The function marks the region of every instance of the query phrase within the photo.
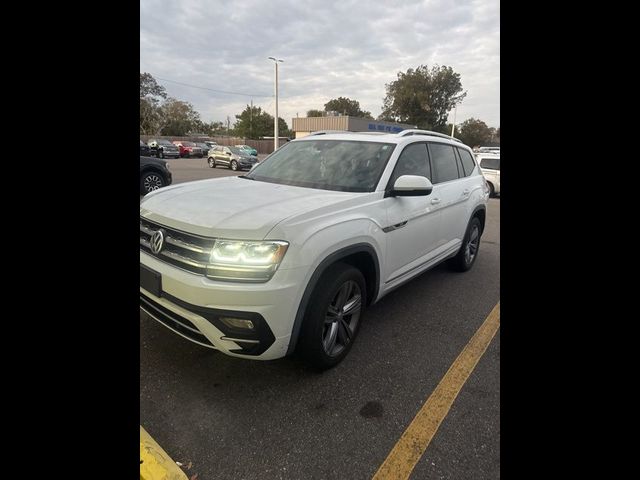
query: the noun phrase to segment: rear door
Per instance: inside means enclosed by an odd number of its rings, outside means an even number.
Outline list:
[[[470,189],[466,188],[465,175],[459,158],[453,145],[436,142],[428,142],[431,161],[434,188],[432,194],[432,202],[442,215],[437,245],[446,250],[453,247],[462,242],[466,226],[466,204],[470,194]]]

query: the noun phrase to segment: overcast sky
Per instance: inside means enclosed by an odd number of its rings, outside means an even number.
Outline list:
[[[297,1],[277,0],[140,0],[140,71],[151,73],[172,97],[192,103],[204,121],[225,121],[228,114],[233,125],[235,116],[251,102],[274,115],[274,65],[269,56],[285,59],[279,68],[279,114],[291,128],[291,119],[298,114],[303,117],[310,108],[322,109],[328,100],[342,96],[358,100],[363,108],[375,116],[380,115],[386,84],[396,79],[397,72],[423,64],[437,64],[450,66],[461,75],[462,84],[468,95],[457,109],[456,124],[472,116],[494,127],[500,126],[499,0],[388,0],[384,1],[318,0]],[[165,81],[160,78],[212,89],[250,94],[254,97],[202,90]]]

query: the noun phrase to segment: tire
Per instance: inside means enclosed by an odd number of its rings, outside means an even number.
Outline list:
[[[210,157],[208,159],[208,163],[210,168],[216,168],[216,163],[214,158]]]
[[[489,186],[490,191],[489,194],[490,198],[494,198],[495,196],[495,189],[494,185],[490,182],[487,182]]]
[[[164,154],[162,150],[160,150],[158,154],[158,157],[162,159],[164,159]]]
[[[296,351],[311,365],[321,370],[332,368],[343,360],[349,352],[357,336],[362,320],[366,304],[366,283],[361,271],[350,265],[342,263],[336,263],[328,268],[320,278],[312,294],[305,314]],[[350,308],[351,314],[344,315],[344,309],[345,305]]]
[[[229,168],[234,171],[237,171],[238,169],[238,165],[236,161],[234,160],[233,159],[230,163]]]
[[[455,271],[464,272],[470,270],[477,258],[478,254],[482,229],[480,221],[477,217],[473,217],[469,223],[463,239],[462,245],[458,253],[448,261],[450,267]]]
[[[161,174],[154,171],[145,172],[142,176],[140,186],[142,196],[145,195],[153,191],[166,186],[166,182],[165,178]]]

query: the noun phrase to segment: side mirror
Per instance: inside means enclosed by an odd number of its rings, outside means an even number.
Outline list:
[[[392,188],[385,196],[426,196],[432,193],[433,186],[429,179],[423,176],[411,175],[404,175],[397,178]]]

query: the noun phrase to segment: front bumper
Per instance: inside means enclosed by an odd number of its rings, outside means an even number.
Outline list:
[[[242,283],[214,281],[202,276],[177,268],[141,250],[140,263],[162,274],[160,298],[140,287],[140,308],[162,324],[185,338],[204,346],[217,349],[226,354],[246,358],[269,360],[284,357],[287,352],[294,320],[301,297],[304,283],[304,269],[292,269],[278,270],[272,279],[264,283]],[[251,320],[254,325],[253,331],[245,329],[233,329],[221,321],[219,317],[231,317]]]
[[[250,169],[258,162],[248,162],[239,160],[238,163],[239,168],[244,169]]]

